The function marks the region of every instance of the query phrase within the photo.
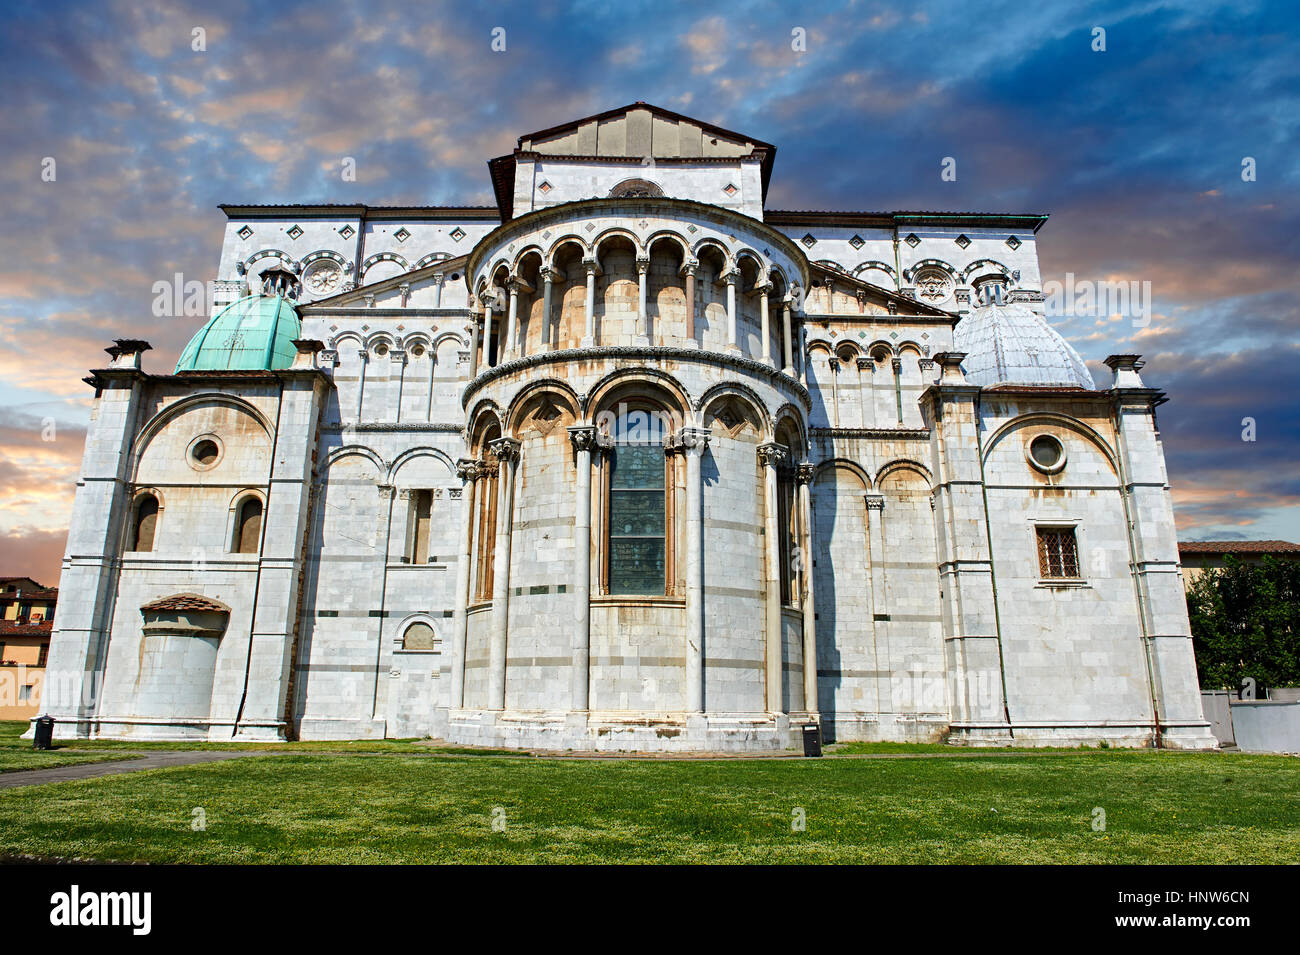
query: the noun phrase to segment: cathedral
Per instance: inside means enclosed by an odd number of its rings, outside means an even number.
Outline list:
[[[1142,380],[1139,355],[1110,355],[1102,383],[1047,320],[1036,243],[1046,215],[769,210],[775,145],[642,102],[521,136],[513,153],[488,161],[494,206],[230,205],[209,314],[172,369],[149,368],[147,341],[120,338],[87,380],[95,395],[66,551],[43,705],[61,737],[215,740],[347,739],[430,736],[468,745],[610,751],[773,751],[794,746],[810,724],[831,740],[945,741],[968,745],[1215,746],[1202,711],[1156,409],[1166,396]]]

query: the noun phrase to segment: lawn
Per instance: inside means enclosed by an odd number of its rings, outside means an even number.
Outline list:
[[[32,750],[32,741],[19,738],[29,727],[28,721],[0,721],[0,773],[22,770],[49,768],[84,763],[104,762],[130,757],[114,755],[110,753],[88,753],[68,752],[67,744],[59,743],[55,749],[44,751]]]
[[[386,754],[358,755],[302,754],[266,756],[0,792],[0,854],[205,863],[575,862],[1110,863],[1300,862],[1300,760],[1269,756],[1117,751],[1031,754],[986,752],[938,757],[747,760],[591,760]],[[1105,811],[1105,830],[1094,830],[1097,807]],[[806,818],[805,832],[791,826],[800,809]],[[207,828],[192,827],[200,808]]]

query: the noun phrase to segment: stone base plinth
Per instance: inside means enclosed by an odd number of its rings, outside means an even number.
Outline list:
[[[801,727],[816,718],[779,714],[675,713],[653,714],[494,711],[465,709],[447,711],[434,720],[442,739],[463,745],[526,750],[671,753],[703,752],[768,753],[801,748]]]

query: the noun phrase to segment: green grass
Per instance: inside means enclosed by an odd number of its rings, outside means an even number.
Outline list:
[[[28,721],[0,721],[0,773],[33,769],[51,768],[82,763],[92,763],[117,760],[127,757],[108,754],[70,752],[65,744],[59,742],[53,750],[37,751],[32,749],[32,741],[19,738],[29,727]]]
[[[1037,755],[980,753],[946,758],[698,761],[511,759],[489,757],[301,754],[259,757],[0,792],[0,854],[207,863],[628,862],[1292,863],[1300,860],[1300,760],[1269,756],[1111,751]],[[806,811],[807,831],[791,831],[792,811]],[[1094,806],[1106,810],[1106,831],[1093,831]],[[190,828],[195,807],[206,813],[206,831]],[[491,827],[496,807],[504,813],[504,832]]]

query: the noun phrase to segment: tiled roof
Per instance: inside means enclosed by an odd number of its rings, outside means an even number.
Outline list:
[[[227,605],[199,594],[191,593],[179,593],[153,601],[142,606],[140,611],[188,611],[192,612],[229,613],[230,609]]]
[[[1179,543],[1179,555],[1220,554],[1300,554],[1300,544],[1279,540],[1262,540],[1258,541],[1240,540],[1226,540],[1224,541],[1192,541]]]

